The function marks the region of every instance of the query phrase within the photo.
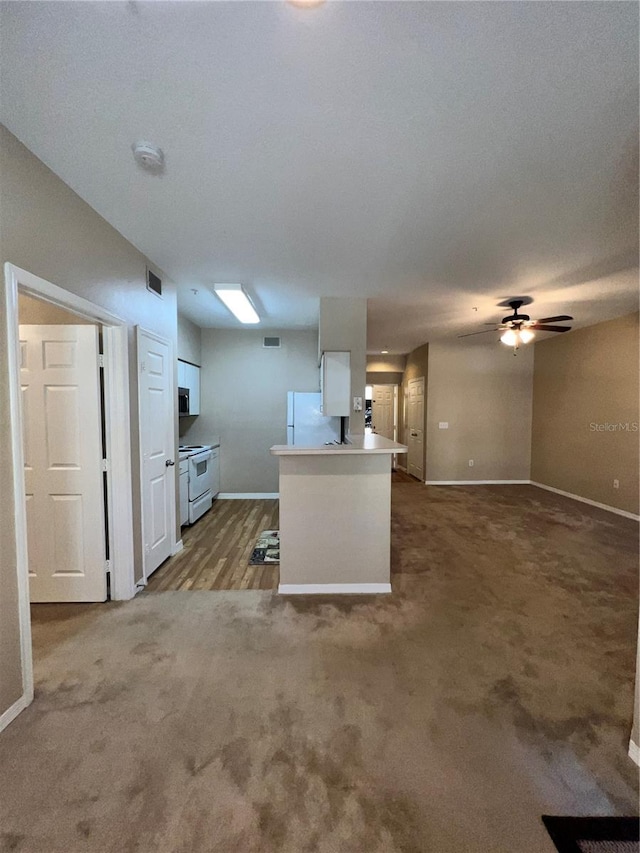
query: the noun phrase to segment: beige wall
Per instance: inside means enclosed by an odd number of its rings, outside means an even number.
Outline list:
[[[75,325],[92,324],[90,320],[85,319],[69,311],[42,300],[19,293],[18,310],[19,322],[23,324],[40,325]]]
[[[401,385],[403,378],[403,372],[366,372],[366,385],[381,385],[390,384]]]
[[[401,373],[405,370],[407,359],[407,355],[393,355],[389,354],[385,355],[381,354],[379,355],[368,355],[367,358],[366,368],[367,372],[378,373],[387,373],[385,372]]]
[[[407,361],[407,355],[367,355],[366,374],[366,385],[381,384],[393,384],[402,385],[403,379],[403,375]]]
[[[138,323],[170,340],[175,350],[177,331],[175,286],[159,270],[155,270],[164,281],[164,296],[160,298],[146,290],[146,258],[103,219],[4,128],[0,125],[0,261],[11,263],[91,301],[114,313],[132,325]],[[18,698],[22,691],[17,629],[15,528],[12,508],[14,501],[24,499],[11,493],[12,465],[8,411],[8,372],[6,328],[0,322],[0,475],[5,513],[0,528],[0,708],[0,714]],[[138,444],[136,366],[132,358],[132,444],[134,451],[133,468],[136,479],[133,485],[134,512],[139,525],[140,510],[137,448]],[[130,337],[131,355],[135,353],[133,327]],[[140,568],[141,548],[138,535],[137,567]]]
[[[427,380],[429,357],[429,344],[425,344],[410,352],[406,358],[406,362],[404,372],[404,378],[405,382],[421,376],[425,376],[425,384]]]
[[[367,299],[330,297],[320,299],[318,342],[319,355],[326,351],[351,351],[351,397],[360,396],[364,399],[365,394],[367,357],[366,352],[367,321]],[[364,433],[364,406],[362,411],[358,412],[351,411],[349,422],[349,432],[355,435]]]
[[[317,334],[315,330],[295,331],[290,330],[220,329],[202,329],[201,412],[183,435],[191,443],[208,443],[213,435],[219,435],[221,442],[221,491],[225,493],[273,493],[278,491],[278,460],[268,452],[273,444],[286,444],[287,391],[319,391],[319,371],[317,357]],[[282,347],[271,349],[262,347],[264,334],[280,336]]]
[[[177,358],[199,366],[201,365],[201,329],[195,324],[187,318],[178,313],[177,324]]]
[[[503,345],[473,345],[453,343],[437,343],[429,345],[426,480],[431,481],[472,480],[528,480],[530,475],[530,451],[533,348],[522,347],[515,358],[511,350]],[[448,422],[450,428],[440,431],[438,422]],[[469,468],[468,459],[474,459],[474,466]]]
[[[639,432],[631,426],[640,422],[638,388],[638,313],[560,335],[535,345],[532,447],[532,480],[636,514],[640,511],[638,505]],[[618,428],[617,424],[630,424],[629,431]],[[613,479],[619,479],[619,490],[613,488]]]

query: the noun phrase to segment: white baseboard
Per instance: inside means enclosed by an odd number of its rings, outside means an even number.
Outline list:
[[[174,556],[182,551],[184,546],[182,541],[180,538],[174,545],[172,549],[171,555]]]
[[[640,521],[640,516],[624,510],[614,507],[571,493],[534,481],[530,481],[531,485],[587,504],[636,521]]]
[[[396,470],[400,471],[404,473],[407,473],[407,469],[406,466],[402,466],[398,464],[397,466],[396,464]]]
[[[233,500],[234,499],[279,499],[279,493],[218,493],[217,499]]]
[[[0,717],[0,731],[6,728],[31,702],[33,697],[29,698],[29,696],[25,693],[4,712]]]
[[[630,757],[636,765],[640,766],[640,747],[632,740],[630,740],[628,753]]]
[[[461,480],[431,481],[427,480],[424,485],[517,485],[526,485],[530,484],[531,480]]]
[[[358,584],[280,584],[278,588],[278,593],[283,595],[306,594],[316,595],[317,594],[372,594],[391,593],[391,584],[377,583],[362,583]]]

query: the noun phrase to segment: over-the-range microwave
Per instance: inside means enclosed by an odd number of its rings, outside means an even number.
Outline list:
[[[189,389],[184,387],[178,387],[178,405],[179,417],[189,416],[190,412],[189,405]]]

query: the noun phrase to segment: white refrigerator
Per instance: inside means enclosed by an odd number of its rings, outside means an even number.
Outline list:
[[[287,392],[287,444],[307,447],[320,446],[340,440],[341,418],[324,416],[321,412],[321,396],[319,392],[314,393],[304,392]]]

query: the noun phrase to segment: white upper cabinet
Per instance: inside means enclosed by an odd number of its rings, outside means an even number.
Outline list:
[[[189,415],[200,415],[200,368],[190,363],[178,360],[178,386],[187,388],[189,391]]]
[[[321,374],[320,381],[321,387],[322,409],[323,414],[327,416],[350,416],[351,381],[350,352],[327,351],[323,353],[321,363]]]

